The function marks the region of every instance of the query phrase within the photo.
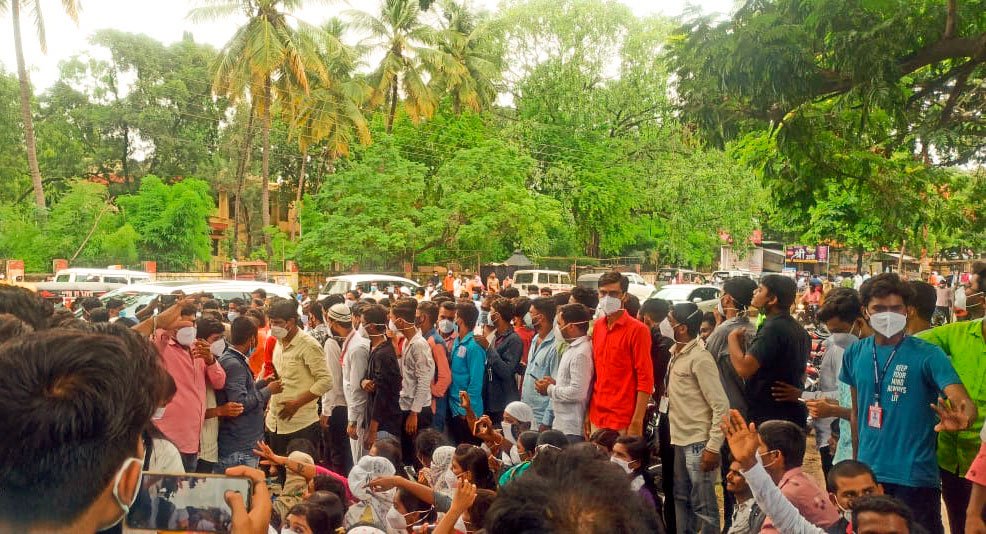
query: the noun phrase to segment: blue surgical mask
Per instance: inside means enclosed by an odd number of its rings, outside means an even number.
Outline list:
[[[480,299],[480,294],[478,293],[473,293],[472,299],[475,301],[479,301]]]

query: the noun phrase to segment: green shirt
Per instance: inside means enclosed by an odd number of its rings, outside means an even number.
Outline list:
[[[950,359],[963,384],[977,407],[979,416],[968,430],[953,432],[940,432],[938,438],[938,463],[942,469],[959,476],[964,476],[978,452],[981,444],[980,433],[983,427],[983,416],[986,412],[986,342],[983,337],[982,326],[981,320],[952,323],[916,334],[916,336],[936,345],[942,349]]]

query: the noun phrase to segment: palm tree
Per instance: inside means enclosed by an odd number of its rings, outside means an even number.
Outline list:
[[[283,100],[286,115],[292,118],[292,136],[297,138],[302,155],[295,208],[295,212],[300,213],[305,181],[305,172],[310,146],[325,143],[324,154],[327,159],[333,160],[339,157],[348,156],[351,145],[357,141],[364,145],[371,143],[371,133],[361,107],[369,100],[372,90],[363,80],[352,77],[362,51],[342,44],[341,37],[346,28],[340,20],[333,18],[322,27],[318,47],[318,52],[330,75],[327,80],[317,79],[308,93],[296,92],[291,98]],[[292,225],[290,239],[294,239],[294,225]]]
[[[36,151],[36,142],[31,107],[31,90],[24,58],[20,22],[20,13],[22,4],[29,6],[33,14],[37,34],[42,52],[47,54],[47,45],[43,15],[41,9],[41,0],[0,0],[0,13],[4,12],[9,7],[12,17],[16,59],[20,90],[20,103],[29,168],[31,176],[37,208],[44,209],[46,205],[43,187],[43,182],[38,163]],[[79,3],[75,0],[60,0],[66,13],[74,22],[78,23]]]
[[[445,22],[437,38],[437,49],[441,56],[439,61],[431,70],[432,77],[430,83],[436,93],[446,93],[451,96],[454,113],[458,113],[465,107],[477,112],[492,108],[497,92],[496,84],[501,76],[502,55],[495,48],[489,24],[477,20],[476,16],[462,5],[450,0],[442,4]],[[443,69],[442,65],[456,65],[455,69]]]
[[[310,85],[308,72],[327,79],[328,73],[314,46],[318,31],[298,20],[293,28],[288,22],[289,12],[300,8],[304,0],[202,0],[204,6],[193,10],[189,16],[194,20],[211,20],[233,16],[247,16],[247,21],[237,31],[221,51],[217,59],[212,90],[233,100],[249,94],[255,114],[261,119],[263,152],[262,169],[261,220],[264,227],[270,226],[269,173],[271,113],[276,100],[297,91],[308,92]],[[268,256],[272,255],[270,235],[265,232],[265,244]]]
[[[354,27],[371,32],[367,44],[384,52],[384,56],[376,70],[370,75],[369,80],[374,89],[370,102],[371,106],[388,105],[386,128],[387,133],[391,133],[399,99],[402,92],[405,100],[405,109],[413,122],[430,117],[434,112],[437,104],[435,95],[424,79],[426,63],[439,64],[442,58],[432,46],[436,40],[435,30],[419,21],[420,8],[417,0],[385,0],[379,17],[360,11],[351,11],[347,13],[351,19]],[[444,67],[455,69],[454,65]]]

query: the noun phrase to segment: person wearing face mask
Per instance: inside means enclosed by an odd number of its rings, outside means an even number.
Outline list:
[[[337,302],[329,307],[324,316],[326,320],[325,325],[329,334],[323,345],[325,360],[333,381],[333,387],[322,396],[320,422],[323,435],[323,450],[328,452],[327,465],[338,473],[347,473],[352,466],[351,449],[347,433],[348,413],[344,382],[344,375],[342,361],[342,354],[351,331],[351,311],[345,304]]]
[[[986,372],[986,323],[983,319],[983,291],[986,287],[986,263],[977,262],[973,268],[966,306],[968,318],[964,321],[948,324],[917,334],[918,338],[928,341],[945,352],[962,382],[971,392],[979,413],[986,413],[986,384],[982,378]],[[973,418],[971,426],[966,430],[955,432],[941,432],[938,436],[937,459],[942,482],[942,493],[953,532],[961,532],[965,524],[965,511],[968,505],[972,488],[971,482],[962,476],[968,471],[980,448],[980,433],[983,428],[982,418]]]
[[[326,363],[323,349],[314,338],[301,330],[296,301],[290,299],[277,299],[271,306],[268,314],[271,327],[271,335],[277,340],[272,355],[272,370],[275,378],[281,380],[283,391],[273,395],[265,422],[266,428],[270,432],[269,444],[277,454],[286,454],[288,443],[297,438],[306,439],[313,443],[319,443],[320,427],[316,401],[332,387],[332,378]]]
[[[216,392],[217,403],[235,403],[241,406],[242,413],[235,417],[224,417],[219,420],[218,437],[218,461],[216,472],[223,473],[227,468],[242,465],[257,468],[259,460],[252,452],[256,443],[264,438],[263,425],[264,413],[272,395],[283,391],[280,380],[255,380],[249,366],[249,358],[256,349],[257,324],[248,317],[238,317],[232,322],[230,343],[226,344],[219,361],[226,374],[224,388]]]
[[[554,331],[554,320],[556,313],[556,306],[554,300],[543,298],[532,302],[531,315],[536,334],[532,342],[521,390],[521,401],[530,406],[534,412],[535,422],[543,431],[549,428],[551,421],[548,415],[549,398],[539,393],[535,386],[538,381],[555,374],[558,366],[557,340]]]
[[[715,360],[702,346],[697,336],[703,314],[694,303],[680,303],[673,306],[668,318],[673,330],[675,343],[667,372],[664,378],[666,397],[660,400],[659,409],[670,421],[670,441],[674,448],[674,501],[678,532],[700,532],[707,534],[719,532],[719,512],[715,492],[723,438],[719,425],[729,406],[719,375]]]
[[[113,335],[87,333],[76,330],[53,329],[25,335],[5,343],[0,351],[0,364],[6,371],[0,375],[0,419],[11,434],[0,445],[0,532],[58,532],[90,534],[119,525],[133,505],[140,491],[145,451],[142,436],[159,402],[160,388],[148,386],[147,378],[160,376],[160,359],[153,349],[133,351],[125,341]],[[122,380],[121,376],[145,378]]]
[[[439,307],[437,328],[439,333],[444,341],[447,348],[450,352],[457,337],[456,325],[455,323],[456,303],[451,300],[442,301]]]
[[[435,361],[430,347],[416,325],[417,302],[414,298],[404,297],[398,299],[390,311],[390,324],[400,332],[404,339],[399,359],[401,377],[400,398],[399,402],[403,420],[402,431],[398,435],[401,442],[403,457],[412,462],[415,457],[414,439],[418,431],[431,427],[433,417],[431,406],[432,399],[431,387],[435,374]]]
[[[547,419],[551,421],[551,429],[563,432],[571,443],[584,441],[582,433],[584,426],[584,419],[593,372],[592,347],[587,335],[588,326],[591,322],[591,310],[580,304],[568,304],[561,307],[557,315],[556,334],[569,345],[562,354],[555,372],[535,382],[534,386],[538,393],[548,397],[549,403]]]
[[[206,382],[214,389],[222,389],[225,383],[225,372],[206,343],[196,343],[196,330],[194,320],[195,307],[193,297],[177,302],[166,310],[145,320],[132,329],[147,336],[153,334],[152,340],[160,354],[165,367],[176,383],[177,393],[167,406],[163,417],[154,424],[181,451],[183,463],[187,472],[193,472],[197,469],[201,431],[205,417],[206,403]]]
[[[234,418],[241,414],[243,410],[242,404],[235,402],[217,402],[216,390],[206,382],[204,413],[204,419],[200,434],[200,447],[196,469],[197,473],[211,473],[215,470],[218,459],[218,438],[220,418]],[[226,350],[226,342],[224,338],[225,326],[217,318],[204,316],[196,320],[196,347],[207,348],[215,359],[219,359]]]
[[[494,326],[494,339],[487,349],[485,383],[483,390],[485,412],[490,418],[493,425],[499,425],[503,418],[503,411],[508,404],[521,398],[516,387],[515,374],[520,362],[523,343],[511,325],[515,313],[513,304],[509,299],[497,298],[491,302],[490,318]]]
[[[646,326],[626,313],[622,304],[629,286],[629,280],[616,271],[604,273],[599,280],[599,310],[604,316],[599,318],[594,325],[592,342],[595,376],[587,417],[592,427],[585,430],[585,436],[600,428],[609,428],[631,436],[642,436],[643,424],[648,402],[654,389],[653,363],[651,359],[651,334]]]
[[[353,307],[351,317],[352,323],[347,324],[344,320],[333,321],[335,332],[345,335],[341,354],[342,360],[343,386],[347,410],[346,433],[349,437],[352,462],[357,462],[365,453],[363,442],[365,438],[368,393],[361,388],[361,382],[366,375],[369,359],[370,341],[368,336],[360,335],[357,328],[365,328],[361,325],[357,325],[357,321],[361,320],[363,311],[368,305],[360,303]]]
[[[522,346],[521,360],[518,369],[518,375],[522,375],[522,367],[527,366],[527,359],[530,349],[531,343],[535,334],[531,320],[530,313],[532,300],[525,297],[519,297],[513,300],[515,308],[515,316],[513,322],[514,329],[521,340]]]
[[[371,305],[363,310],[363,317],[367,333],[370,339],[370,351],[366,374],[358,384],[367,394],[365,421],[367,425],[363,446],[368,452],[378,439],[386,437],[397,439],[401,436],[402,414],[400,407],[400,397],[402,377],[394,345],[387,337],[388,325],[387,310],[381,305]]]
[[[936,432],[967,430],[977,418],[977,410],[950,361],[940,347],[905,333],[907,307],[913,294],[911,287],[894,273],[883,273],[865,281],[860,292],[865,314],[876,335],[853,344],[846,350],[840,378],[851,387],[853,435],[857,459],[870,466],[884,487],[887,494],[898,498],[914,510],[916,522],[933,534],[943,533],[940,507],[926,505],[941,500],[940,474],[936,457]],[[947,400],[940,398],[942,390]]]
[[[448,388],[451,382],[451,375],[448,349],[443,337],[435,326],[439,316],[439,306],[429,300],[419,303],[415,314],[416,324],[429,347],[435,367],[435,376],[430,385],[431,399],[431,408],[433,414],[432,427],[440,432],[444,431],[448,408],[447,401]]]
[[[659,491],[652,477],[647,469],[650,463],[650,447],[642,437],[621,436],[614,445],[611,461],[620,466],[630,479],[630,487],[647,503],[648,507],[654,509],[660,514],[661,505],[658,496]],[[685,532],[700,532],[693,529]]]
[[[450,353],[452,358],[450,366],[452,377],[448,398],[450,415],[449,429],[451,436],[456,443],[475,443],[479,441],[473,436],[472,429],[466,419],[466,411],[462,403],[462,391],[468,395],[474,413],[479,414],[483,413],[483,406],[482,390],[484,381],[486,353],[474,338],[473,332],[479,313],[472,304],[459,302],[456,306],[455,320],[458,335]]]

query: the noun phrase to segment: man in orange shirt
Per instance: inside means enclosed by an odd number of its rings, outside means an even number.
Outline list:
[[[617,272],[608,272],[601,276],[598,283],[600,301],[598,309],[604,316],[596,321],[593,332],[593,356],[596,375],[589,407],[589,420],[592,431],[601,428],[614,429],[625,435],[641,436],[643,432],[643,422],[649,398],[653,391],[655,379],[650,355],[651,337],[648,328],[623,310],[628,293],[629,280]]]
[[[454,292],[454,288],[455,278],[451,270],[449,270],[446,275],[442,283],[442,287],[445,292],[452,293]]]

